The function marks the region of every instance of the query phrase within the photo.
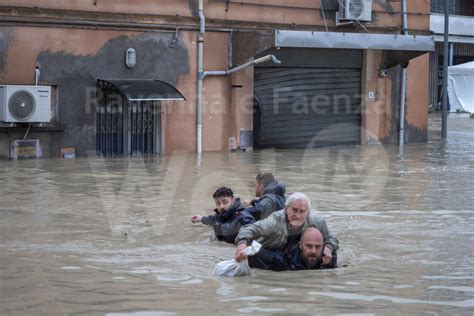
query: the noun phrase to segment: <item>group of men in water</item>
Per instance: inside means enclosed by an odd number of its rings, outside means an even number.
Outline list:
[[[298,192],[292,194],[285,200],[285,186],[277,182],[272,173],[259,173],[256,178],[255,192],[257,199],[241,201],[239,197],[234,197],[232,190],[226,187],[219,188],[213,195],[216,205],[215,214],[208,216],[192,216],[191,221],[195,223],[199,222],[213,227],[217,239],[236,244],[235,260],[240,261],[248,259],[250,267],[277,271],[292,270],[335,268],[337,264],[337,252],[339,243],[335,235],[331,233],[322,217],[311,206],[311,202],[305,194]],[[254,240],[258,241],[262,246],[261,250],[255,255],[246,257],[244,250]]]

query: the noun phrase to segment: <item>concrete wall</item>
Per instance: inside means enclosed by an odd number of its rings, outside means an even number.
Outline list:
[[[407,79],[407,96],[406,113],[405,136],[405,141],[410,142],[426,142],[428,137],[428,115],[427,106],[429,103],[429,54],[425,54],[411,61],[408,68]]]
[[[335,27],[335,12],[338,8],[337,2],[333,0],[316,1],[312,0],[294,0],[290,2],[286,0],[248,0],[244,1],[236,0],[204,0],[205,13],[209,24],[241,26],[250,27],[246,22],[257,23],[262,27],[274,24],[285,25],[294,28],[301,28],[318,26],[324,27],[324,17],[329,28]],[[126,18],[124,22],[137,19],[153,23],[175,22],[184,25],[194,24],[193,18],[197,17],[196,12],[197,0],[183,1],[163,0],[105,1],[101,0],[93,1],[21,0],[0,0],[0,7],[31,8],[30,14],[40,14],[44,17],[57,15],[64,16],[64,11],[68,11],[79,13],[86,13],[92,17],[100,15],[113,18],[112,14],[126,14],[131,17]],[[367,28],[381,29],[385,32],[393,31],[397,32],[400,27],[400,1],[394,2],[383,0],[374,0],[372,8],[373,14],[373,22],[367,24]],[[409,21],[410,31],[429,31],[429,2],[425,0],[412,0],[408,2]],[[362,29],[357,26],[347,26],[347,29]],[[326,11],[323,16],[321,9],[321,2]]]
[[[398,143],[400,102],[401,70],[399,66],[389,69],[387,77],[379,77],[378,71],[382,56],[381,52],[369,50],[365,54],[364,61],[362,93],[364,97],[362,139],[362,144],[374,144],[378,143],[393,144]],[[407,87],[405,117],[405,142],[423,142],[427,141],[428,99],[428,84],[429,78],[428,73],[429,55],[425,54],[411,61],[407,69]],[[368,99],[368,91],[376,92],[375,99]]]

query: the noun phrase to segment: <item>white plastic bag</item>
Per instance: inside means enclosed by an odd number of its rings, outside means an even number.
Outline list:
[[[231,276],[236,277],[249,275],[251,271],[249,264],[247,259],[238,262],[234,259],[228,260],[219,262],[216,266],[213,272],[213,276]],[[256,255],[260,250],[261,246],[257,241],[253,241],[251,246],[247,247],[244,252],[246,256]]]

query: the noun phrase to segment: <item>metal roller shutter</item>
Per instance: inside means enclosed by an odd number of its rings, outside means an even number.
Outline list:
[[[319,147],[346,144],[359,144],[361,129],[361,68],[298,68],[256,67],[254,80],[255,110],[258,114],[254,115],[255,147],[260,148],[298,148]]]

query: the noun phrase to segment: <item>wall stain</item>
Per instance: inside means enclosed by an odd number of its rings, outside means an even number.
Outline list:
[[[65,129],[60,138],[58,147],[67,146],[76,146],[77,156],[84,156],[88,150],[95,150],[95,113],[96,101],[93,97],[97,79],[159,79],[175,85],[181,75],[189,73],[188,54],[185,46],[179,39],[172,50],[168,44],[172,38],[173,34],[151,34],[147,33],[136,36],[121,36],[108,41],[94,56],[78,56],[64,52],[54,53],[47,51],[40,53],[36,61],[41,67],[41,84],[57,85],[59,90],[58,107],[58,120],[61,126]],[[137,51],[137,63],[134,69],[127,68],[125,64],[125,51],[131,47]]]
[[[339,5],[337,1],[327,0],[321,0],[321,8],[324,9],[324,16],[323,14],[323,10],[319,10],[321,20],[322,19],[335,20],[336,16],[336,11],[340,10],[339,9]]]
[[[197,0],[189,0],[189,7],[191,15],[192,16],[196,18],[198,17]]]
[[[391,93],[391,109],[392,113],[390,122],[391,126],[388,136],[382,139],[381,142],[385,144],[399,144],[399,126],[401,91],[401,76],[402,70],[401,66],[396,66],[391,69],[390,74],[392,82]],[[417,127],[407,123],[406,119],[407,111],[405,108],[404,142],[407,143],[422,142],[426,142],[428,137],[428,133],[427,129],[421,129]],[[406,103],[406,108],[410,105]]]
[[[11,40],[13,36],[12,32],[14,31],[9,28],[3,28],[3,29],[0,33],[0,80],[3,80],[5,77],[5,73],[7,62],[7,58],[8,48],[10,45]]]
[[[418,128],[417,127],[407,123],[405,125],[405,136],[404,138],[405,142],[410,143],[427,142],[428,136],[428,131],[426,127],[426,129],[422,129]]]
[[[390,5],[389,1],[385,0],[378,0],[377,2],[389,13],[395,13],[395,11],[391,4]]]
[[[390,124],[389,135],[380,140],[383,144],[398,144],[399,119],[400,94],[401,76],[401,66],[396,66],[391,68],[389,74],[392,83],[391,90],[391,107]]]

